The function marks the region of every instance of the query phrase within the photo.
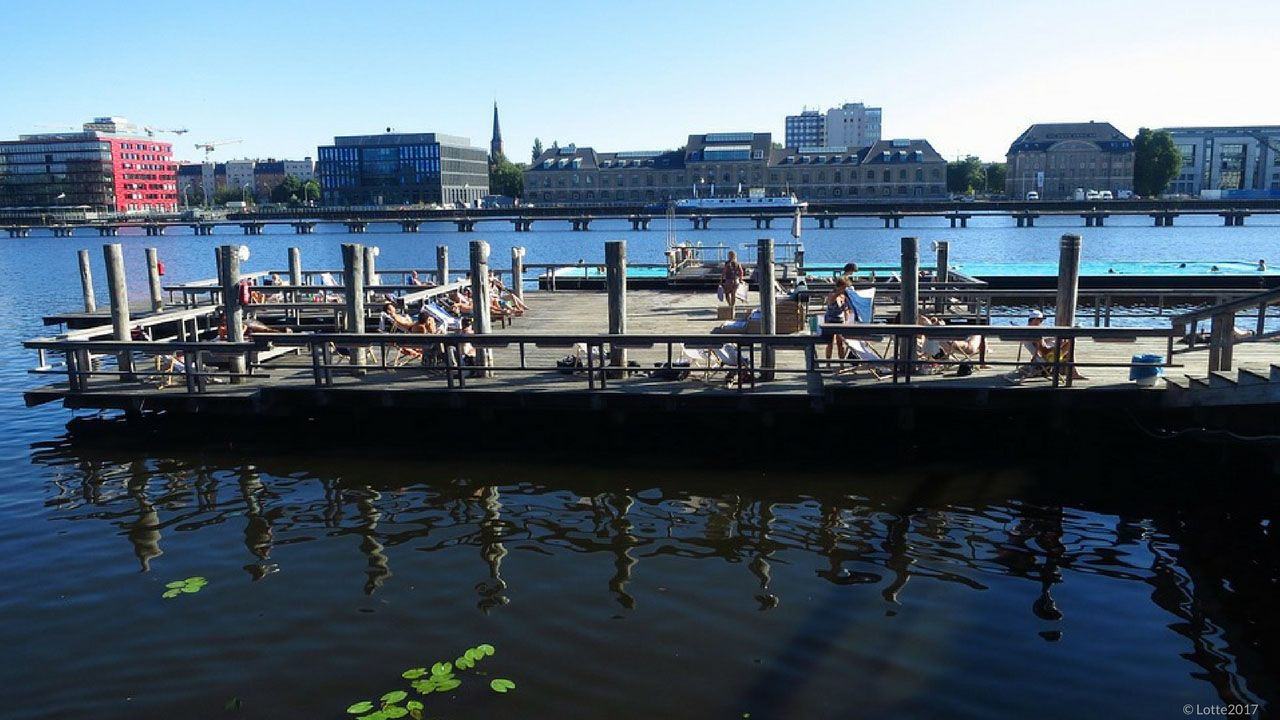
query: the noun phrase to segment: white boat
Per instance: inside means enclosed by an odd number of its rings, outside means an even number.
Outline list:
[[[798,200],[794,194],[785,196],[767,196],[752,194],[745,196],[712,197],[684,199],[676,200],[674,206],[679,209],[720,210],[745,209],[784,209],[807,208],[807,202]]]

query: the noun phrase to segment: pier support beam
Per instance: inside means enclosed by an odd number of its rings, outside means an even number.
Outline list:
[[[245,341],[245,328],[243,311],[237,286],[240,282],[240,246],[232,245],[223,245],[218,248],[218,254],[220,259],[219,276],[226,322],[228,342],[240,343]],[[230,366],[232,374],[231,383],[236,384],[244,382],[242,376],[246,371],[246,357],[242,354],[232,355]]]
[[[474,331],[478,334],[489,334],[491,330],[490,305],[490,286],[488,280],[490,247],[486,241],[475,240],[470,242],[470,265]],[[487,368],[489,352],[488,348],[477,348],[476,363],[480,368]],[[487,371],[481,371],[487,376]]]
[[[376,272],[376,258],[379,253],[378,248],[373,246],[364,246],[363,251],[363,262],[364,284],[366,288],[378,284]]]
[[[315,228],[316,223],[301,221],[292,223],[294,229],[296,234],[304,235],[313,233]]]
[[[949,240],[936,241],[936,258],[935,283],[949,283]],[[935,299],[935,312],[940,318],[944,316],[947,308],[947,295],[949,291],[944,288],[935,287],[936,294]]]
[[[97,228],[100,237],[117,237],[119,228],[116,226],[101,226]]]
[[[1082,242],[1081,235],[1065,234],[1060,238],[1060,255],[1054,325],[1060,327],[1070,327],[1074,326],[1077,306]],[[1072,343],[1066,355],[1067,366],[1066,385],[1071,385],[1074,372],[1070,363],[1074,361],[1075,342]],[[1053,384],[1058,385],[1059,380],[1056,376]]]
[[[131,341],[128,296],[122,246],[117,243],[104,245],[104,251],[114,340],[124,342]],[[118,355],[118,367],[124,375],[120,378],[125,381],[132,381],[132,355],[128,352],[123,352]],[[85,372],[89,368],[80,368]]]
[[[345,223],[349,233],[354,234],[362,234],[366,233],[368,224],[367,222],[359,221],[351,221]]]
[[[300,249],[296,247],[289,247],[288,252],[289,284],[296,287],[303,285],[303,278],[301,266]],[[297,291],[292,291],[287,294],[288,302],[297,302]],[[300,316],[299,310],[294,310],[289,313],[295,318]]]
[[[919,256],[918,239],[914,237],[903,237],[901,241],[901,277],[902,283],[900,305],[901,325],[919,325]],[[915,347],[914,336],[897,338],[897,349],[898,371],[905,374],[908,382],[912,372],[912,362],[915,358]]]
[[[518,299],[523,300],[524,257],[526,252],[524,247],[520,246],[513,246],[511,252],[511,291]]]
[[[93,283],[89,252],[86,248],[78,251],[80,276],[82,288],[84,307],[85,313],[92,313],[96,312],[96,300]]]
[[[449,282],[449,258],[448,247],[444,245],[438,245],[436,251],[437,277],[437,284],[444,285]]]
[[[419,221],[402,221],[400,225],[403,233],[415,233],[419,231],[420,225]]]
[[[774,241],[770,238],[759,238],[757,246],[757,275],[759,291],[761,316],[761,335],[776,335],[776,299],[774,289],[775,270],[774,265]],[[761,369],[760,378],[765,381],[772,381],[775,376],[774,370],[775,366],[774,349],[767,345],[762,348]]]
[[[160,277],[158,256],[156,248],[146,248],[145,252],[149,285],[151,309],[153,313],[163,311],[164,305],[163,294]]]
[[[621,240],[605,242],[606,274],[606,282],[608,290],[608,332],[612,335],[626,334],[627,326],[626,283],[627,279],[626,242]],[[610,363],[612,367],[623,368],[627,366],[627,349],[612,345],[610,352]],[[618,370],[610,376],[622,378],[624,370]]]
[[[345,317],[342,330],[347,333],[360,334],[365,333],[365,290],[364,281],[365,277],[364,266],[365,254],[363,246],[359,244],[343,244],[341,248],[343,263],[343,276],[345,311]],[[365,365],[365,348],[350,347],[350,360],[353,366],[361,367]]]

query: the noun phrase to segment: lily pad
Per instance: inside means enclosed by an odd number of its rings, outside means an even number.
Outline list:
[[[166,599],[170,599],[176,597],[183,592],[179,589],[170,589],[172,590],[167,590],[162,594],[162,598]]]
[[[476,649],[483,653],[486,656],[493,656],[496,652],[495,647],[487,643],[479,645]]]
[[[373,704],[369,701],[361,701],[349,706],[346,711],[349,714],[361,714],[373,709]]]
[[[454,678],[449,678],[436,683],[436,690],[439,692],[447,692],[457,688],[461,685],[461,681]]]
[[[417,668],[412,668],[407,670],[402,673],[402,678],[412,680],[420,678],[428,671],[423,667],[419,667]]]
[[[510,680],[502,678],[496,678],[490,681],[490,686],[492,690],[498,693],[505,693],[515,688],[516,686],[514,682]]]
[[[424,705],[420,702],[415,700],[409,700],[405,705],[406,709],[411,712],[415,710],[420,710],[424,709]]]
[[[392,691],[385,694],[380,698],[382,702],[390,704],[398,703],[407,697],[407,693],[403,691],[398,690]]]
[[[452,664],[447,662],[437,662],[432,666],[431,671],[432,675],[437,676],[447,676],[452,674],[453,668]]]
[[[383,717],[393,720],[398,718],[402,718],[408,714],[408,710],[402,707],[395,705],[388,705],[382,709]]]
[[[435,691],[435,683],[429,680],[417,680],[410,685],[415,690],[424,695],[429,694]]]
[[[466,670],[474,667],[474,661],[466,656],[462,656],[455,660],[455,666],[460,670]]]
[[[356,720],[386,720],[386,714],[380,710],[366,715],[361,716]]]
[[[166,583],[165,587],[171,589],[184,587],[188,582],[182,580]]]

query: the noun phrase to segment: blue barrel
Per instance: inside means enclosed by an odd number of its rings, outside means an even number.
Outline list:
[[[1130,369],[1129,379],[1140,385],[1149,386],[1155,385],[1159,377],[1163,375],[1164,356],[1156,354],[1134,354],[1131,360],[1132,365]]]

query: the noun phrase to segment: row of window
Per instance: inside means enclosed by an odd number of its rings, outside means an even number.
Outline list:
[[[795,190],[795,194],[802,199],[815,199],[849,197],[934,197],[943,195],[943,185],[916,185],[912,186],[900,185],[878,187],[860,188],[856,186],[831,188],[828,194],[828,188],[802,189]],[[653,190],[623,190],[614,192],[607,190],[566,191],[562,190],[554,191],[547,190],[528,194],[529,198],[552,202],[565,201],[653,201],[670,198],[669,195]]]
[[[652,174],[616,175],[601,175],[601,186],[625,187],[629,176],[631,186],[639,186],[643,176],[645,187],[713,183],[748,183],[746,174],[740,171],[736,178],[726,171],[719,179],[715,177],[690,177],[683,175]],[[565,176],[555,175],[555,186],[594,184],[594,174],[582,175],[575,173],[567,181]],[[905,168],[899,168],[896,177],[897,181],[925,182],[926,174],[924,168],[915,168],[913,172]],[[893,170],[886,169],[881,171],[867,170],[864,181],[889,183],[894,182]],[[814,174],[798,173],[798,182],[802,184],[827,183],[827,172],[821,171]],[[791,183],[797,182],[797,172],[778,173],[772,171],[769,175],[769,183],[784,182]],[[552,187],[553,177],[526,177],[526,185],[533,187],[546,187]],[[932,168],[928,174],[930,180],[939,181],[943,178],[941,168]],[[843,174],[838,170],[832,173],[831,182],[843,183]],[[752,173],[750,182],[756,186],[762,182],[761,173]],[[858,171],[849,171],[849,181],[856,181],[859,176]]]

